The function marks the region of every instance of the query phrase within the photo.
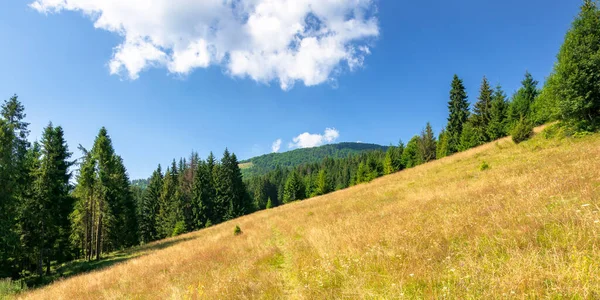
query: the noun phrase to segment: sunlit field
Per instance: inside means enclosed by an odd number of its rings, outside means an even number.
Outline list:
[[[545,138],[538,127],[537,134],[532,140],[516,145],[508,138],[335,193],[263,211],[209,228],[157,243],[169,243],[167,247],[146,247],[140,255],[104,269],[57,282],[44,288],[17,295],[26,298],[61,299],[175,299],[290,298],[294,299],[337,298],[450,298],[454,299],[527,298],[600,298],[600,134],[575,138]],[[241,228],[243,234],[233,235],[236,224]]]

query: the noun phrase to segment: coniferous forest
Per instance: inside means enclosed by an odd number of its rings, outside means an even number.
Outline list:
[[[423,124],[423,129],[405,143],[401,141],[385,150],[373,150],[336,157],[328,156],[317,162],[303,163],[294,167],[279,164],[265,173],[243,177],[237,156],[225,149],[220,157],[211,154],[204,158],[193,152],[188,157],[175,160],[168,166],[158,166],[147,181],[132,185],[123,160],[114,148],[107,128],[100,128],[91,148],[69,146],[60,125],[49,122],[37,142],[30,141],[25,107],[15,94],[1,105],[0,126],[0,278],[41,278],[53,272],[51,266],[76,259],[100,260],[110,252],[204,228],[257,211],[332,192],[457,153],[509,135],[518,143],[530,137],[534,126],[555,121],[569,134],[597,131],[600,126],[600,9],[595,1],[585,0],[560,49],[554,69],[542,85],[526,71],[520,88],[509,97],[500,84],[490,82],[483,75],[479,90],[467,93],[462,79],[456,74],[449,81],[447,125],[436,134],[429,123]]]

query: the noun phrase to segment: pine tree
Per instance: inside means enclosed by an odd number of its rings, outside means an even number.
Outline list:
[[[475,131],[478,136],[478,140],[482,143],[488,142],[489,138],[487,134],[487,130],[491,117],[492,100],[493,92],[486,77],[484,75],[481,85],[480,90],[480,94],[477,101],[474,106],[474,112],[472,118],[472,123]]]
[[[554,69],[555,80],[553,89],[556,93],[558,108],[561,118],[573,122],[585,122],[578,125],[583,126],[587,123],[593,127],[600,125],[600,10],[596,1],[590,0],[585,0],[577,17],[572,24],[571,28],[567,33],[563,44],[560,49]]]
[[[498,139],[507,135],[506,129],[507,125],[507,108],[508,104],[506,100],[506,96],[501,87],[497,86],[492,99],[492,103],[490,113],[490,121],[487,128],[487,135],[490,141]]]
[[[425,129],[423,130],[419,139],[419,154],[421,162],[428,162],[436,158],[436,140],[431,126],[429,122],[428,122]]]
[[[460,139],[464,124],[467,122],[470,114],[466,91],[462,81],[457,75],[454,75],[451,87],[452,86],[450,93],[450,100],[448,104],[449,111],[448,124],[445,132],[448,134],[448,148],[447,155],[451,154],[457,151],[459,147]]]

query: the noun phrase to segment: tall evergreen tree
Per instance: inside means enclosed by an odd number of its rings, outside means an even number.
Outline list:
[[[423,163],[421,155],[419,154],[420,136],[416,135],[407,144],[403,152],[402,157],[402,161],[405,168],[411,168],[418,165]]]
[[[508,104],[506,99],[506,95],[500,86],[497,86],[495,91],[492,97],[492,103],[490,113],[490,121],[487,128],[487,135],[490,141],[503,137],[507,135],[507,110]]]
[[[178,221],[177,206],[178,202],[177,198],[178,176],[178,169],[175,160],[173,160],[171,167],[167,168],[163,181],[163,185],[160,198],[159,211],[157,218],[157,224],[160,238],[163,238],[172,236],[175,229],[175,226]]]
[[[139,213],[138,212],[140,243],[147,243],[159,238],[157,222],[157,218],[159,213],[161,195],[163,184],[163,176],[160,164],[157,169],[153,173],[149,180],[147,188],[143,192],[141,202],[138,209]]]
[[[448,135],[445,130],[444,128],[439,134],[438,136],[438,140],[436,150],[436,159],[439,159],[448,156]]]
[[[73,163],[68,160],[71,155],[64,139],[64,134],[61,127],[53,127],[51,123],[44,130],[41,140],[41,151],[40,168],[36,175],[34,201],[33,206],[28,209],[38,210],[31,216],[38,227],[34,235],[39,244],[37,248],[38,256],[38,274],[42,276],[42,265],[46,264],[46,274],[50,273],[50,262],[55,259],[63,262],[68,242],[69,232],[69,214],[72,208],[72,199],[69,194],[71,174],[69,168]]]
[[[600,10],[596,1],[590,0],[585,0],[577,17],[572,24],[571,28],[567,33],[558,55],[554,70],[554,82],[553,90],[556,94],[559,113],[562,118],[569,121],[584,121],[594,127],[600,126]]]
[[[462,81],[456,74],[454,77],[451,85],[450,98],[448,105],[449,111],[448,124],[445,132],[448,134],[448,154],[452,154],[458,150],[460,141],[460,137],[464,125],[467,121],[470,114],[466,91]]]
[[[295,171],[291,172],[286,181],[284,190],[283,201],[285,203],[289,203],[298,200],[303,200],[305,197],[305,189],[304,184],[299,174]]]
[[[493,92],[486,77],[484,75],[480,88],[480,93],[478,99],[478,101],[474,104],[472,120],[474,129],[478,136],[478,140],[482,143],[489,141],[489,138],[487,134],[487,130],[491,117],[492,100]]]
[[[419,154],[421,162],[428,162],[436,158],[436,140],[431,126],[429,122],[428,122],[425,129],[423,130],[419,139]]]
[[[530,119],[531,108],[536,98],[539,94],[539,90],[537,88],[538,81],[534,80],[532,75],[528,72],[526,72],[524,80],[521,82],[522,86],[515,94],[509,106],[508,111],[508,122],[510,127],[514,126],[521,118],[528,120]]]
[[[209,162],[200,161],[198,164],[192,192],[192,205],[193,209],[192,211],[195,229],[203,228],[210,223],[216,223],[216,219],[214,213],[215,189],[214,188],[212,176],[212,171]]]

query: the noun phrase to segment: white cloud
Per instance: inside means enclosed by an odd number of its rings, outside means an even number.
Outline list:
[[[143,0],[36,0],[29,5],[41,13],[56,13],[65,10],[82,12],[93,20],[95,27],[119,34],[123,37],[123,42],[114,48],[114,54],[109,63],[110,74],[121,74],[133,79],[138,78],[140,72],[150,67],[166,67],[170,73],[186,75],[197,68],[221,65],[230,76],[247,77],[262,83],[278,82],[282,89],[290,89],[299,80],[309,87],[331,80],[345,64],[351,71],[362,66],[366,55],[370,55],[369,42],[380,34],[373,0]]]
[[[282,141],[281,139],[277,139],[277,140],[273,142],[272,147],[272,152],[275,153],[279,151],[281,147]]]
[[[326,143],[331,143],[335,141],[339,136],[339,131],[333,128],[326,128],[324,134],[313,134],[306,132],[299,135],[293,138],[293,142],[288,145],[289,148],[309,148],[313,147],[320,146]]]

